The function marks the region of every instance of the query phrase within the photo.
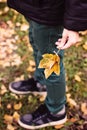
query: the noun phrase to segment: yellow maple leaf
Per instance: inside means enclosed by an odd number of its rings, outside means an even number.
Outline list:
[[[47,54],[49,53],[45,54],[42,56],[43,58],[40,62],[38,68],[44,68],[45,69],[44,72],[46,78],[48,78],[53,72],[58,75],[60,74],[60,64],[59,66],[60,62],[60,57],[58,55],[54,54]]]
[[[50,69],[45,69],[44,72],[46,80],[53,72],[53,69],[52,68]]]
[[[47,54],[43,54],[42,57],[47,58],[52,58],[53,56],[53,54],[45,53]]]
[[[52,60],[52,57],[47,58],[48,57],[42,57],[44,58],[40,61],[39,66],[39,68],[49,68],[47,69],[51,68],[51,67],[55,62],[56,61]],[[50,60],[48,59],[50,58]]]
[[[58,55],[54,54],[50,54],[46,53],[48,54],[44,54],[42,57],[49,60],[49,59],[55,61],[60,62],[60,57]]]
[[[61,74],[60,73],[60,65],[56,62],[53,67],[54,73],[57,75]]]

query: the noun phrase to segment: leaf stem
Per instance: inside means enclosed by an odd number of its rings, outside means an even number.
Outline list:
[[[57,55],[58,55],[61,49],[58,49],[57,53],[56,51],[52,51]]]

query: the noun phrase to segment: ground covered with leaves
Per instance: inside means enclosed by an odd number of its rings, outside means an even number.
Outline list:
[[[20,14],[8,8],[4,0],[0,0],[0,130],[25,130],[17,124],[17,121],[21,114],[23,114],[27,112],[31,112],[36,109],[39,104],[40,106],[40,103],[44,102],[44,98],[39,95],[36,96],[31,94],[22,96],[23,95],[16,95],[10,92],[8,88],[10,82],[20,80],[26,79],[29,77],[33,76],[33,75],[35,68],[35,63],[33,57],[33,51],[28,39],[28,28],[29,26],[24,17]],[[67,83],[66,90],[67,104],[66,104],[68,119],[66,123],[64,125],[52,127],[47,127],[40,130],[53,130],[57,129],[64,130],[87,130],[87,31],[84,32],[80,32],[81,38],[82,38],[82,42],[77,44],[75,47],[68,48],[65,52],[65,56],[64,61],[66,72],[66,79]]]

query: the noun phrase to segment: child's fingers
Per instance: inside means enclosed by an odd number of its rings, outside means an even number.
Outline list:
[[[67,41],[67,37],[62,37],[62,38],[58,40],[59,41],[55,43],[57,46],[57,48],[61,49],[65,44]]]

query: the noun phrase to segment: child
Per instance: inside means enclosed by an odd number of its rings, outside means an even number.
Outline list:
[[[42,93],[47,91],[47,95],[45,101],[45,103],[38,107],[39,108],[32,113],[31,113],[23,115],[18,121],[19,125],[27,129],[37,129],[49,126],[59,125],[66,122],[66,114],[65,105],[66,101],[65,94],[65,76],[63,63],[63,59],[64,49],[68,48],[73,45],[77,43],[79,40],[79,35],[78,31],[86,30],[87,28],[87,0],[82,0],[84,1],[78,0],[7,0],[8,6],[16,10],[25,16],[28,21],[30,25],[29,32],[29,39],[34,51],[34,56],[36,64],[36,70],[33,78],[27,80],[16,82],[12,82],[9,87],[9,89],[13,92],[17,94],[26,94],[32,92]],[[57,50],[55,43],[59,49],[61,49],[59,53],[60,59],[60,74],[58,77],[56,74],[52,73],[52,74],[47,80],[45,77],[43,71],[43,69],[39,69],[38,66],[43,54],[48,53],[53,53],[54,49],[56,52]]]

